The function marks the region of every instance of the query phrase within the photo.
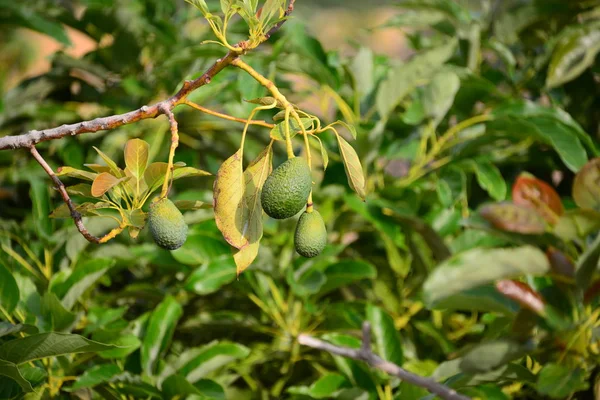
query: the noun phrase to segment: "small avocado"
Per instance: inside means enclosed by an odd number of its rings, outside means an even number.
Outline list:
[[[326,245],[327,237],[326,228],[323,219],[318,211],[314,210],[310,213],[306,212],[302,214],[298,221],[295,233],[295,248],[298,253],[303,256],[309,258],[319,255]]]
[[[306,203],[307,199],[312,187],[312,181],[310,169],[305,159],[301,157],[294,157],[286,161],[276,168],[266,180],[263,186],[261,196],[261,202],[263,210],[271,217],[277,219],[285,219],[293,216],[300,212]]]
[[[188,227],[182,214],[172,201],[166,198],[163,198],[151,204],[149,209],[148,220],[148,225],[152,236],[157,245],[162,248],[169,250],[173,250],[177,249],[183,245],[187,239]]]

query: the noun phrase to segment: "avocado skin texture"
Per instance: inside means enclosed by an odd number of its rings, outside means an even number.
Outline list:
[[[181,212],[177,208],[171,200],[164,198],[151,204],[148,216],[148,225],[152,236],[157,245],[162,248],[169,250],[173,250],[177,249],[183,245],[187,239],[188,227]]]
[[[297,214],[305,205],[312,186],[312,181],[310,169],[305,159],[301,157],[295,157],[286,161],[276,168],[266,180],[263,186],[261,196],[261,205],[266,214],[275,219],[284,219],[289,218]]]
[[[323,219],[318,211],[313,210],[312,213],[303,213],[299,219],[296,227],[295,236],[295,248],[298,253],[303,256],[309,258],[319,255],[326,245],[327,239],[327,234],[325,225]]]

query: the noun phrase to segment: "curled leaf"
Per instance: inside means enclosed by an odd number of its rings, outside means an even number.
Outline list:
[[[346,173],[349,185],[358,195],[360,197],[364,200],[366,196],[365,179],[359,157],[353,147],[340,135],[336,133],[336,137],[338,142],[340,153]]]

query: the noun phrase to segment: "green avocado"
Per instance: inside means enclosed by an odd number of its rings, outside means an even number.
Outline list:
[[[305,159],[301,157],[295,157],[286,161],[276,168],[266,180],[263,186],[261,196],[261,202],[263,210],[271,217],[277,219],[285,219],[293,216],[300,212],[306,203],[307,199],[312,187],[312,181],[310,169]]]
[[[298,253],[303,256],[309,258],[319,255],[326,245],[327,237],[326,228],[323,219],[318,211],[313,210],[311,213],[306,212],[302,214],[297,223],[295,234],[295,248]]]
[[[187,239],[188,227],[182,214],[172,201],[166,198],[163,198],[151,204],[148,216],[148,225],[152,236],[157,245],[162,248],[169,250],[173,250],[177,249],[183,245]]]

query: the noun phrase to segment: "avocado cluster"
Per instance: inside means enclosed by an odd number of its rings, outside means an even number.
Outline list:
[[[305,206],[312,188],[312,179],[310,169],[306,160],[301,157],[294,157],[287,160],[274,170],[264,183],[261,194],[261,205],[266,214],[275,219],[287,219],[299,213]],[[309,206],[309,210],[304,212],[299,219],[297,224],[294,238],[296,251],[304,257],[314,257],[321,253],[326,244],[326,230],[324,222],[319,212],[313,210]]]
[[[148,224],[150,232],[154,240],[159,247],[169,250],[174,250],[179,248],[186,242],[188,231],[188,227],[182,214],[172,201],[166,198],[162,198],[150,205],[148,216]]]

